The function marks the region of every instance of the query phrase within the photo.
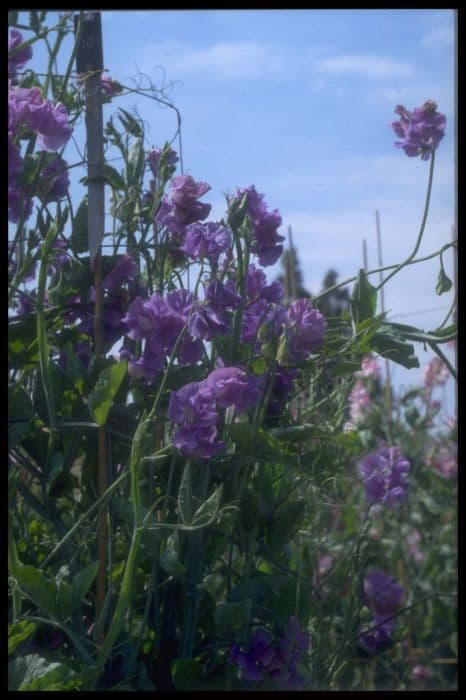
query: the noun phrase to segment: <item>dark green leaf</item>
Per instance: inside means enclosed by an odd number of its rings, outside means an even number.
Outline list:
[[[382,324],[381,329],[371,338],[370,347],[384,357],[393,361],[409,369],[419,367],[419,360],[415,354],[413,345],[406,342],[401,334],[395,330],[394,326],[387,324]]]
[[[221,484],[204,503],[195,512],[192,524],[195,525],[199,525],[210,522],[218,512],[223,491],[223,484]]]
[[[363,321],[374,317],[376,311],[377,301],[377,293],[375,288],[369,282],[366,274],[364,270],[360,268],[353,290],[351,301],[352,317],[356,326]]]
[[[141,138],[143,135],[143,130],[139,121],[132,115],[126,110],[120,107],[118,117],[124,128],[126,132],[137,138]]]
[[[63,579],[57,580],[57,599],[60,621],[65,622],[70,617],[73,612],[73,608],[74,604],[73,599],[73,588],[70,583],[69,583]]]
[[[19,564],[11,573],[17,580],[20,588],[34,603],[37,607],[53,617],[57,617],[59,612],[56,602],[56,598],[57,590],[55,582],[47,578],[44,572],[31,565],[25,565]]]
[[[188,463],[185,467],[179,488],[178,495],[178,505],[181,518],[183,524],[190,524],[192,515],[192,477],[190,464]]]
[[[11,10],[9,11],[8,12],[8,25],[10,26],[14,26],[17,24],[18,18],[18,12],[16,11]]]
[[[31,11],[29,14],[29,24],[31,28],[34,33],[38,34],[41,28],[40,19],[39,13],[36,11]]]
[[[447,292],[451,289],[452,285],[452,281],[446,274],[442,266],[439,272],[438,279],[435,291],[437,295],[441,295],[443,293]]]
[[[84,599],[97,573],[98,565],[98,561],[95,561],[77,573],[72,582],[73,594],[73,611],[77,609]]]
[[[106,181],[115,189],[120,190],[125,190],[126,184],[123,178],[116,169],[111,166],[107,164],[104,164],[103,169],[103,175]]]
[[[277,509],[274,514],[269,528],[268,545],[273,549],[279,549],[286,545],[302,524],[305,514],[306,502],[304,499],[297,501],[290,501],[286,502]]]
[[[10,691],[45,691],[68,690],[78,689],[81,684],[78,680],[74,671],[63,664],[56,662],[52,662],[36,654],[30,654],[9,662],[8,667],[8,685]]]
[[[70,243],[72,250],[75,255],[89,250],[88,233],[88,206],[87,195],[81,202],[77,210],[73,219]]]
[[[229,426],[230,439],[244,452],[250,456],[255,457],[259,459],[284,456],[288,454],[279,440],[270,433],[247,423],[235,423]]]
[[[27,430],[31,420],[38,416],[27,393],[19,384],[9,385],[8,394],[8,428],[9,446],[10,448],[21,441],[21,439]]]
[[[220,603],[217,607],[214,614],[214,621],[216,630],[222,638],[233,636],[234,633],[248,626],[251,618],[252,602],[251,598],[245,598],[247,599],[237,602]]]
[[[96,384],[89,397],[89,408],[92,418],[100,425],[104,425],[107,419],[109,411],[127,371],[127,361],[123,360],[102,371]]]
[[[171,674],[173,683],[175,686],[176,690],[187,691],[195,690],[197,685],[202,678],[202,668],[199,662],[193,659],[176,659],[171,662]]]
[[[127,168],[127,178],[129,187],[139,187],[144,168],[145,160],[145,153],[142,139],[138,139],[133,145],[129,153]]]

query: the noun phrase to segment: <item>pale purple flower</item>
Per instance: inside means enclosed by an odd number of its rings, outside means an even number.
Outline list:
[[[136,263],[132,257],[126,252],[116,263],[112,269],[104,278],[102,282],[103,288],[109,290],[118,290],[122,285],[136,280],[138,273],[138,268]]]
[[[193,338],[211,341],[215,335],[226,334],[230,329],[230,325],[223,320],[213,308],[205,304],[197,304],[189,319],[188,326],[188,331]]]
[[[430,99],[420,108],[416,108],[411,112],[399,104],[394,111],[400,116],[399,120],[392,123],[391,125],[396,134],[402,140],[394,143],[398,148],[402,148],[407,156],[414,157],[420,155],[422,160],[428,160],[431,154],[444,136],[446,125],[446,118],[444,114],[437,112],[437,104]]]
[[[379,504],[390,508],[398,506],[406,497],[408,488],[407,477],[410,467],[408,460],[401,455],[398,446],[380,449],[367,455],[359,464],[359,472],[364,481],[366,497],[369,504]]]
[[[286,329],[286,333],[292,356],[298,360],[308,356],[312,352],[316,350],[322,345],[327,324],[323,316],[319,310],[313,308],[309,299],[298,299],[290,305],[287,315],[288,319]]]
[[[241,304],[242,298],[236,291],[235,282],[230,279],[224,285],[219,279],[215,279],[207,285],[205,292],[205,300],[212,308],[218,311],[227,310],[234,310]]]
[[[47,151],[55,151],[67,144],[72,132],[72,128],[69,123],[67,108],[60,102],[55,104],[48,100],[44,100],[39,88],[18,88],[9,90],[8,98],[9,116],[8,128],[11,133],[16,134],[21,124],[24,124],[29,131],[38,133],[38,146]]]
[[[272,385],[266,412],[268,416],[273,416],[282,415],[285,403],[287,402],[294,387],[294,382],[298,376],[298,369],[286,368],[279,366],[273,374]]]
[[[230,232],[224,226],[211,222],[205,224],[197,223],[190,224],[186,229],[186,233],[184,245],[179,249],[192,259],[207,258],[212,264],[218,264],[219,258],[221,254],[230,250],[232,243]]]
[[[8,78],[16,78],[16,72],[22,70],[27,62],[32,59],[32,47],[29,45],[19,50],[15,51],[24,41],[22,33],[18,30],[11,27],[8,42]]]
[[[449,479],[453,478],[457,475],[458,469],[456,450],[453,445],[449,446],[440,446],[429,461],[430,466],[443,476]]]

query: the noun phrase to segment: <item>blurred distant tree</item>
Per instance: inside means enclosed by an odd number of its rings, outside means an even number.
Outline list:
[[[282,282],[284,286],[286,304],[299,298],[308,298],[312,295],[303,285],[302,274],[296,250],[292,240],[292,232],[291,227],[288,227],[288,248],[284,252],[281,261],[283,272],[278,278],[278,281]]]
[[[350,295],[347,287],[343,287],[334,290],[315,302],[314,304],[321,312],[325,317],[332,316],[340,316],[343,311],[349,311],[350,307]],[[324,290],[337,284],[338,276],[338,272],[331,267],[324,276],[321,293]]]

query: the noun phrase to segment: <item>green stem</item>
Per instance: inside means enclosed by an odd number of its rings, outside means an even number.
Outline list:
[[[456,382],[457,380],[457,374],[455,368],[451,364],[448,359],[440,349],[436,343],[429,343],[431,348],[448,368]]]
[[[420,246],[424,232],[427,220],[429,208],[432,187],[435,158],[435,148],[432,152],[429,173],[427,191],[423,215],[420,228],[414,249],[405,261],[396,266],[396,267],[376,288],[376,292],[389,280],[403,268],[412,261]]]
[[[61,549],[75,533],[86,519],[103,504],[122,482],[124,480],[130,475],[128,471],[120,475],[104,493],[93,504],[85,513],[81,515],[77,521],[62,539],[54,548],[50,554],[42,561],[39,567],[41,569],[45,569]]]

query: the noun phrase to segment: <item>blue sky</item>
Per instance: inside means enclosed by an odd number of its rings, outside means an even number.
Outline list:
[[[411,109],[432,98],[447,117],[447,134],[438,148],[430,217],[418,256],[431,253],[450,240],[455,219],[455,87],[455,12],[451,10],[144,10],[102,12],[104,63],[111,76],[125,85],[133,86],[138,72],[146,74],[159,90],[164,85],[181,114],[184,168],[198,180],[207,181],[213,189],[202,199],[213,205],[211,219],[224,215],[224,192],[254,184],[272,208],[277,208],[283,217],[282,234],[291,226],[306,286],[316,294],[329,267],[336,268],[342,280],[355,274],[362,265],[362,240],[367,239],[369,268],[377,267],[375,209],[380,213],[384,264],[394,264],[408,256],[414,246],[422,214],[429,163],[407,157],[393,146],[395,136],[387,126],[395,117],[393,110],[398,103]],[[431,330],[441,323],[452,301],[452,294],[435,295],[438,260],[402,270],[385,288],[385,305],[390,318]],[[136,107],[148,126],[148,146],[159,145],[172,137],[177,126],[172,112],[136,95],[128,95],[105,107],[107,117],[119,107]],[[391,365],[396,386],[417,383],[418,372]],[[444,411],[454,411],[453,382],[444,393]],[[453,275],[452,255],[445,257],[447,274]],[[431,357],[417,346],[421,366]],[[279,272],[279,264],[267,271],[272,280]]]

